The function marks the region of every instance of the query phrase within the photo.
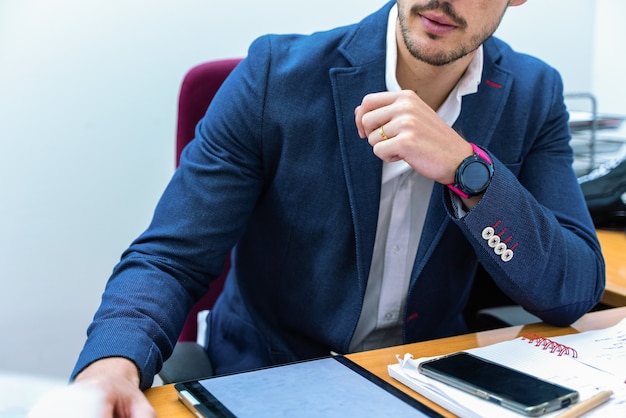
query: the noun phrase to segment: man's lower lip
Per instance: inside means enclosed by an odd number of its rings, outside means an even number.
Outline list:
[[[444,35],[456,29],[456,26],[449,25],[443,24],[437,22],[426,18],[420,15],[420,20],[425,30],[430,33],[436,35]]]

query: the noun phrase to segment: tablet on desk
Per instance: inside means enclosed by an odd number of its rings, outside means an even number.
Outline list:
[[[179,398],[196,416],[203,417],[308,417],[343,417],[347,416],[374,417],[388,416],[393,417],[441,417],[440,414],[419,402],[343,356],[335,356],[305,361],[234,374],[213,377],[201,380],[179,383],[175,385]]]

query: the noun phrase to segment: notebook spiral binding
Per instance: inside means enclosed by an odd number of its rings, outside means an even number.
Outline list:
[[[578,358],[578,353],[574,348],[564,345],[545,337],[539,335],[534,333],[529,333],[522,336],[522,341],[527,340],[529,344],[533,344],[537,347],[550,351],[550,353],[555,353],[559,356],[570,355],[574,358]]]

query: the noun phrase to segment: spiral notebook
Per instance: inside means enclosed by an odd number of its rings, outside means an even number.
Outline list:
[[[615,326],[610,328],[559,337],[545,338],[535,334],[531,334],[512,340],[473,349],[466,351],[488,360],[493,361],[552,382],[578,390],[583,401],[601,390],[612,389],[615,395],[605,404],[588,413],[585,417],[598,417],[605,418],[626,416],[626,319]],[[418,372],[418,364],[428,358],[415,359],[408,353],[403,356],[398,355],[398,362],[388,366],[389,375],[429,399],[462,418],[518,417],[522,416],[501,407],[427,377]],[[556,416],[559,412],[544,416]]]

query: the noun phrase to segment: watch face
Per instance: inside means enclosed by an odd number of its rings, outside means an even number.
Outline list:
[[[469,161],[460,169],[458,182],[461,189],[470,196],[478,194],[484,191],[487,187],[491,179],[493,169],[487,162],[478,157]]]

